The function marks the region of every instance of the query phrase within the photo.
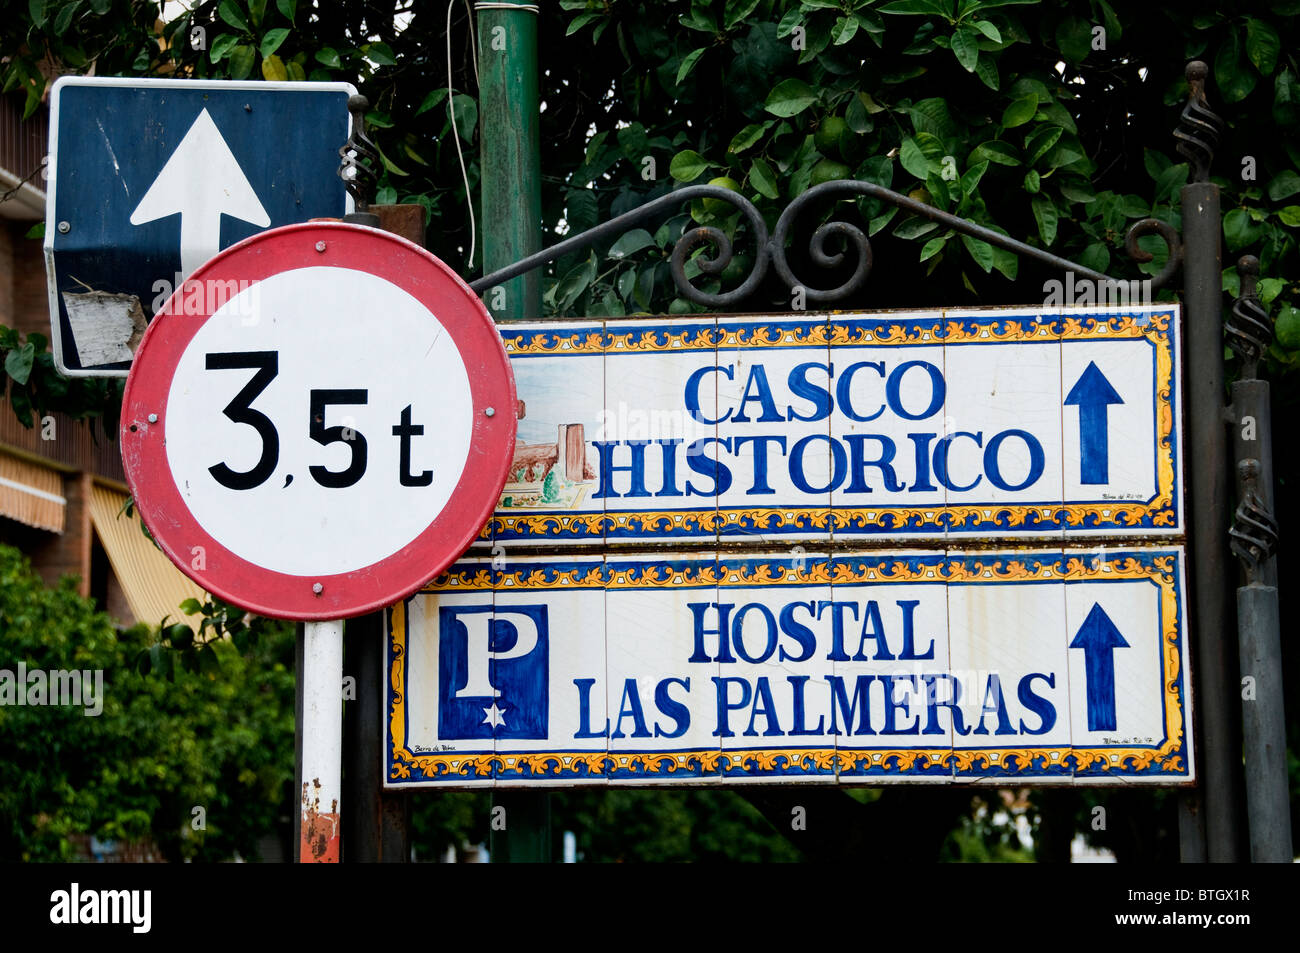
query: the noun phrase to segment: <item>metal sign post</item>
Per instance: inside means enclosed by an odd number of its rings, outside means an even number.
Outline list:
[[[479,534],[504,484],[515,435],[513,378],[496,328],[477,298],[445,265],[413,243],[370,227],[324,222],[283,227],[248,239],[202,265],[189,280],[206,293],[200,313],[178,315],[175,296],[150,326],[139,347],[124,396],[121,437],[124,467],[142,517],[165,554],[207,591],[263,615],[306,621],[301,662],[302,860],[338,861],[342,716],[342,619],[384,608],[407,595],[460,555]],[[367,313],[383,314],[383,321],[359,321]]]

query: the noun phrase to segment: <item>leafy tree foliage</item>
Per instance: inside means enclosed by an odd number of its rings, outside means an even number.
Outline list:
[[[155,640],[146,626],[116,632],[109,618],[78,594],[72,577],[49,589],[15,548],[0,545],[0,666],[15,674],[20,661],[33,670],[100,670],[103,678],[103,711],[97,716],[86,715],[84,707],[0,705],[0,860],[72,860],[73,837],[90,835],[122,843],[151,842],[169,859],[222,860],[236,854],[255,859],[261,838],[287,832],[291,817],[294,731],[293,712],[292,629],[281,625],[245,657],[226,640],[210,648],[220,672],[206,665],[178,666],[171,680],[138,674],[136,660]]]

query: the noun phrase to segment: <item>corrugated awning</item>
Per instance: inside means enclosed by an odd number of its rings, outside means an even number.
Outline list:
[[[0,453],[0,515],[39,529],[62,534],[65,524],[65,505],[62,476],[58,471],[20,459],[7,453]]]
[[[175,567],[170,561],[142,532],[137,517],[129,517],[121,512],[127,498],[126,494],[96,485],[91,492],[90,508],[93,525],[136,620],[156,627],[165,616],[171,616],[171,622],[186,621],[178,606],[190,597],[204,602],[206,594]]]

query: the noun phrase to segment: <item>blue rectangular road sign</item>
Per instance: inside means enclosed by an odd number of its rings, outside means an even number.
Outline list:
[[[63,77],[54,85],[51,98],[50,169],[45,244],[54,350],[58,368],[69,376],[125,376],[145,322],[192,271],[218,251],[267,228],[345,214],[351,201],[338,174],[340,149],[351,131],[346,100],[356,89],[344,83],[198,81]]]

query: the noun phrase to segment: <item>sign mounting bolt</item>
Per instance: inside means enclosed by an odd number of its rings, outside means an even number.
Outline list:
[[[317,242],[315,246],[316,251],[323,253],[326,249],[326,242],[322,240]]]
[[[150,413],[147,418],[148,422],[152,424],[157,423],[158,419],[158,415],[155,413]]]
[[[496,412],[494,407],[487,407],[484,412],[487,417],[493,417]]]
[[[313,593],[319,596],[323,591],[323,585],[319,582],[313,583],[312,589]]]
[[[71,226],[69,222],[65,220],[58,222],[57,229],[62,234],[66,234],[70,232]]]

